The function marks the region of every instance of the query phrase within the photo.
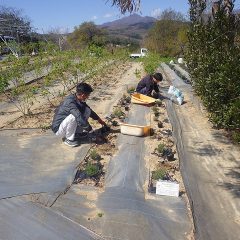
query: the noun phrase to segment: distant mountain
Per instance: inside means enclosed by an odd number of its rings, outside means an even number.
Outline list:
[[[143,17],[137,14],[136,14],[129,15],[131,16],[121,18],[121,19],[110,22],[105,23],[101,25],[101,27],[110,28],[120,28],[137,24],[145,23],[146,24],[152,24],[158,20],[152,17],[148,17],[148,16]]]
[[[102,28],[106,29],[112,39],[119,39],[131,41],[140,43],[148,31],[154,24],[157,20],[156,18],[150,17],[147,16],[143,17],[137,14],[132,14],[132,15],[125,17],[121,18],[121,19],[110,22],[105,23],[99,26]]]

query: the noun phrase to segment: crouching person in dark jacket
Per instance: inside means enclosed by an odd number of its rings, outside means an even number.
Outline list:
[[[148,96],[152,96],[154,97],[156,96],[158,99],[159,90],[158,83],[160,83],[162,81],[163,77],[161,73],[156,73],[152,75],[148,75],[141,79],[137,86],[136,91],[137,92]],[[155,91],[155,96],[152,94],[153,90]]]
[[[79,140],[77,140],[77,135],[81,135],[84,132],[89,132],[93,129],[88,122],[89,117],[99,122],[101,125],[106,126],[106,123],[88,106],[85,102],[88,97],[93,90],[89,84],[85,83],[79,83],[76,87],[76,93],[68,96],[65,99],[56,110],[55,113],[52,124],[52,130],[57,136],[61,137],[66,145],[74,147],[79,145]]]

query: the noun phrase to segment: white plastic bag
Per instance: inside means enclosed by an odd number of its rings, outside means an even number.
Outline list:
[[[177,101],[179,105],[182,105],[184,98],[185,97],[181,96],[177,98]]]
[[[184,63],[183,58],[178,58],[178,62],[179,64],[183,64]]]
[[[173,93],[175,89],[175,87],[174,86],[170,86],[168,92],[168,94],[173,94]]]
[[[170,86],[168,90],[168,94],[169,94],[172,96],[170,97],[171,101],[174,101],[175,97],[177,102],[179,105],[182,105],[184,98],[183,94],[180,90],[173,86]]]

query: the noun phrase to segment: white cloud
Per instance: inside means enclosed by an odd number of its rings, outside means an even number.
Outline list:
[[[152,10],[150,14],[151,16],[155,18],[159,18],[161,14],[161,9],[159,8]]]
[[[92,19],[93,20],[95,20],[99,18],[97,16],[93,16]]]
[[[114,14],[108,13],[103,16],[105,18],[110,18],[114,16]]]

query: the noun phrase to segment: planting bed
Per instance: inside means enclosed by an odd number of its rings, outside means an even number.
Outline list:
[[[181,176],[179,168],[179,160],[174,141],[172,134],[172,128],[166,110],[165,103],[159,100],[157,104],[151,108],[151,121],[152,133],[150,137],[146,139],[145,143],[147,152],[146,155],[146,163],[148,167],[150,175],[149,177],[148,188],[149,192],[155,193],[156,180],[167,180],[174,181],[180,184],[180,195],[184,194],[185,190]]]

